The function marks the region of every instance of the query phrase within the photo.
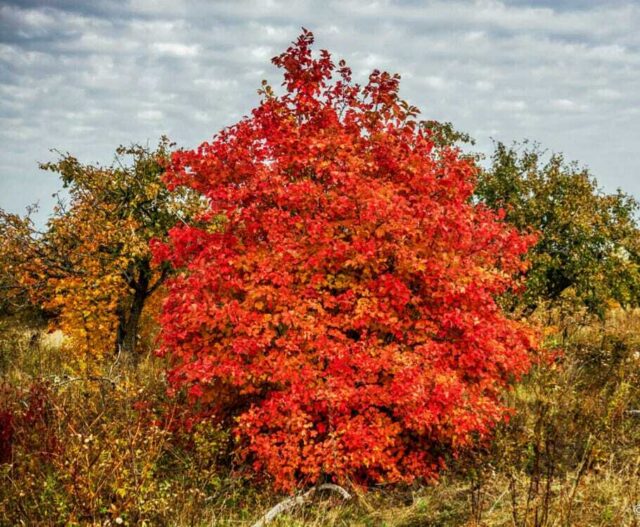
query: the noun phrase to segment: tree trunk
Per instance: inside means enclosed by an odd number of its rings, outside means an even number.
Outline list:
[[[135,358],[139,323],[143,309],[147,296],[146,288],[142,290],[136,290],[132,302],[124,328],[124,333],[121,345],[123,350]]]
[[[144,262],[141,267],[136,281],[132,284],[134,291],[133,297],[128,308],[121,311],[119,317],[119,324],[116,339],[116,353],[123,353],[135,363],[137,359],[136,349],[139,324],[144,305],[151,291],[149,286],[150,278],[150,270],[148,262]]]

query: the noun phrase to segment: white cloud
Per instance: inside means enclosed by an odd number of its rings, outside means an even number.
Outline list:
[[[509,112],[519,112],[523,111],[527,109],[527,103],[522,100],[499,100],[495,102],[494,107],[497,110]]]
[[[137,115],[140,119],[149,120],[159,120],[163,118],[164,116],[163,112],[158,110],[145,110],[137,113]]]
[[[246,114],[258,102],[256,91],[264,77],[276,88],[282,80],[269,59],[286,48],[304,26],[316,33],[317,47],[330,49],[336,58],[345,58],[361,83],[374,67],[402,73],[402,95],[421,108],[423,117],[447,120],[476,137],[480,148],[490,149],[490,137],[507,141],[528,137],[589,165],[607,189],[620,186],[640,196],[640,154],[637,148],[640,132],[640,7],[635,1],[586,2],[488,1],[333,0],[320,4],[311,0],[211,2],[203,0],[133,0],[126,4],[117,0],[96,3],[61,0],[39,8],[39,1],[5,3],[0,8],[0,206],[16,211],[39,198],[46,211],[57,184],[54,175],[38,173],[35,162],[51,158],[49,147],[72,152],[85,161],[110,162],[114,147],[121,143],[154,141],[165,132],[182,146],[194,146]]]
[[[436,90],[441,90],[446,88],[450,83],[442,77],[438,76],[427,76],[422,79],[423,83],[427,86]],[[406,79],[406,74],[405,77]]]
[[[198,46],[194,45],[188,45],[180,43],[162,42],[157,42],[152,45],[152,50],[160,54],[178,57],[192,57],[198,55]]]
[[[573,101],[569,99],[555,99],[551,101],[552,107],[558,110],[563,111],[567,111],[571,112],[580,111],[586,108],[582,106],[577,104]]]

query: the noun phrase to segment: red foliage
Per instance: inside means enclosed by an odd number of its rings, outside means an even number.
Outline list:
[[[0,463],[11,463],[15,447],[22,447],[38,456],[41,461],[48,461],[59,453],[61,444],[53,424],[55,420],[52,399],[51,384],[36,378],[26,389],[19,389],[7,384],[0,386]]]
[[[10,410],[2,409],[0,407],[0,464],[10,462],[12,457],[13,437],[14,430],[13,427],[14,415]]]
[[[169,377],[175,387],[188,387],[192,397],[217,402],[234,419],[241,453],[257,470],[269,472],[280,489],[328,478],[363,482],[394,482],[434,477],[442,464],[442,452],[459,449],[486,435],[506,411],[499,399],[501,391],[530,365],[531,332],[521,323],[507,319],[493,299],[514,285],[512,277],[524,268],[523,256],[532,241],[506,226],[496,214],[470,201],[477,168],[454,148],[433,146],[428,130],[414,119],[417,110],[398,98],[399,77],[374,70],[365,86],[354,84],[344,61],[336,68],[326,50],[316,59],[311,55],[312,34],[305,31],[295,44],[272,62],[284,70],[284,95],[277,97],[265,83],[262,102],[250,115],[194,150],[175,153],[167,178],[169,186],[186,185],[202,193],[210,202],[210,213],[197,225],[174,228],[168,245],[155,247],[156,254],[181,269],[170,283],[162,317],[164,351],[175,361]]]

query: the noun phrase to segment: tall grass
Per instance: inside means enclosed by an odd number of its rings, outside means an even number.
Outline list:
[[[30,329],[6,323],[0,330],[0,525],[250,525],[283,497],[272,494],[265,480],[253,479],[233,462],[231,435],[210,421],[199,419],[182,399],[167,397],[163,362],[149,353],[136,368],[111,359],[80,375],[64,342]],[[640,359],[640,312],[612,309],[604,321],[587,317],[546,312],[538,317],[548,329],[548,347],[562,351],[552,360],[542,361],[507,397],[515,410],[511,421],[497,430],[493,441],[451,460],[437,485],[351,490],[354,498],[346,502],[333,495],[319,493],[310,504],[279,516],[274,525],[287,526],[536,526],[636,526],[640,520],[633,507],[640,503],[640,414]]]

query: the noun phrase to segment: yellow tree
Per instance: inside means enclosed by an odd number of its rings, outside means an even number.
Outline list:
[[[153,264],[149,246],[153,239],[162,240],[176,223],[189,218],[199,209],[199,200],[184,190],[170,192],[163,184],[161,179],[172,145],[163,137],[155,150],[137,145],[117,148],[114,164],[110,166],[85,165],[69,154],[61,155],[58,161],[40,165],[44,169],[58,173],[69,196],[67,202],[60,201],[43,232],[38,232],[29,216],[23,217],[0,211],[1,257],[13,278],[5,296],[18,298],[26,293],[33,303],[42,307],[49,315],[53,325],[63,330],[73,341],[77,350],[99,356],[115,348],[135,357],[140,321],[146,302],[161,286],[168,274],[169,266]]]

